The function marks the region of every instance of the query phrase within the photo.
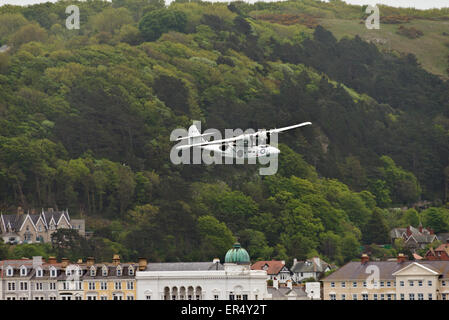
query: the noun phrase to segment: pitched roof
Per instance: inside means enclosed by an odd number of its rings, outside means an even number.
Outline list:
[[[164,263],[148,263],[147,266],[146,271],[201,271],[220,270],[224,270],[223,265],[219,263],[207,262],[168,262]]]
[[[286,264],[282,261],[273,260],[269,261],[258,261],[254,263],[251,267],[252,270],[266,270],[268,275],[277,275],[285,265]]]
[[[307,272],[316,272],[320,273],[325,272],[326,268],[330,265],[318,257],[314,257],[314,258],[306,260],[307,261],[299,261],[291,267],[292,272],[296,273]]]
[[[367,267],[372,266],[377,266],[379,269],[379,278],[383,280],[394,280],[393,272],[394,273],[404,268],[413,263],[416,263],[434,271],[442,274],[444,278],[449,278],[449,261],[422,261],[418,262],[414,261],[407,261],[400,263],[393,261],[371,261],[364,264],[360,262],[350,262],[340,268],[324,279],[324,281],[341,280],[364,280],[373,272],[367,272]]]

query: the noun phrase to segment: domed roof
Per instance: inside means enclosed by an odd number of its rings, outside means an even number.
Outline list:
[[[225,259],[225,263],[246,264],[250,264],[250,258],[248,253],[245,249],[241,247],[240,243],[235,243],[231,249],[226,253]]]

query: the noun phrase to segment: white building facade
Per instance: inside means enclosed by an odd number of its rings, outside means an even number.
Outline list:
[[[136,271],[137,300],[262,300],[272,298],[267,289],[267,272],[263,270],[251,270],[248,253],[236,243],[228,252],[223,266],[217,258],[212,262],[172,263],[149,263],[145,271]]]

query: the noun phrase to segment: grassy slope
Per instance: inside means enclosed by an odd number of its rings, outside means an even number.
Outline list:
[[[364,39],[370,41],[374,41],[380,48],[388,50],[394,50],[405,53],[414,53],[424,68],[430,72],[448,79],[447,70],[449,67],[448,61],[449,47],[445,45],[449,42],[449,36],[444,36],[443,32],[449,33],[449,21],[414,20],[409,23],[401,24],[408,28],[413,27],[422,31],[425,35],[417,39],[410,39],[396,33],[400,25],[394,24],[381,24],[380,30],[370,30],[366,28],[364,23],[360,23],[360,19],[349,20],[320,18],[321,24],[333,32],[335,36],[339,39],[345,36],[352,36],[358,35]]]

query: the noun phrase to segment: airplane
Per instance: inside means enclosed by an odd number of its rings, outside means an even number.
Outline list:
[[[194,125],[190,126],[187,136],[176,139],[178,141],[187,140],[187,144],[177,146],[176,149],[181,150],[188,149],[194,147],[198,147],[208,151],[214,152],[214,154],[230,158],[247,158],[245,159],[267,157],[271,155],[276,155],[280,153],[279,149],[270,145],[270,139],[272,134],[294,129],[312,124],[310,121],[282,128],[268,130],[262,129],[254,133],[250,133],[239,135],[235,137],[209,141],[204,138],[213,134],[211,133],[201,134],[197,127]]]

